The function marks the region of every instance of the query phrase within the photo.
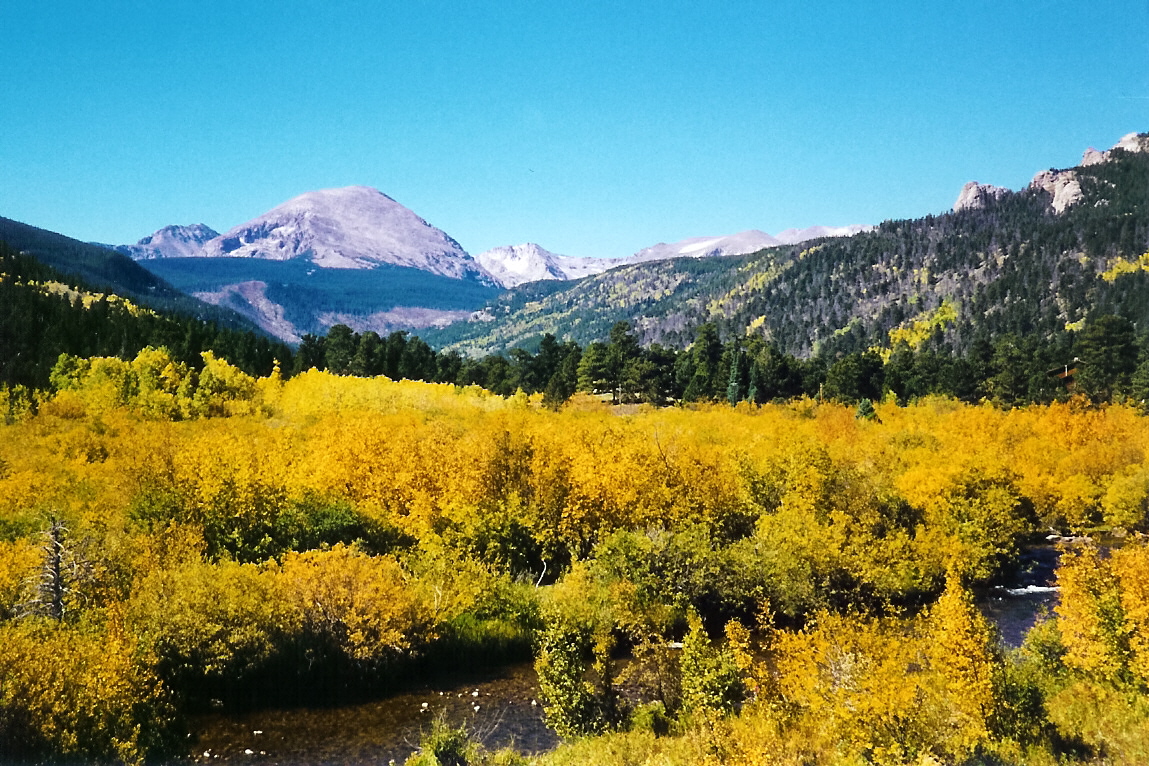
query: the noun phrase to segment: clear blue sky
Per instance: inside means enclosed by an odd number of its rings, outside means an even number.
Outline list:
[[[973,179],[1018,188],[1044,167],[1075,165],[1086,146],[1107,148],[1129,131],[1149,131],[1149,1],[775,2],[362,2],[117,1],[6,0],[0,4],[0,87],[5,112],[0,131],[0,214],[86,240],[129,243],[166,224],[202,222],[223,231],[307,190],[357,184],[376,186],[457,239],[470,252],[529,240],[570,255],[620,256],[661,241],[744,230],[866,223],[948,210],[964,182]]]

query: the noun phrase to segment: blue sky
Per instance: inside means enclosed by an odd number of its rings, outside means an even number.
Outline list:
[[[973,179],[1018,188],[1044,167],[1075,165],[1086,147],[1108,148],[1128,131],[1149,131],[1149,0],[1085,2],[713,2],[302,2],[79,2],[8,0],[0,6],[0,77],[6,114],[0,131],[0,214],[89,241],[132,242],[166,224],[202,222],[223,231],[307,190],[357,184],[376,186],[455,238],[470,252],[529,240],[569,255],[622,256],[657,242],[747,230],[875,222],[948,210],[964,182]]]

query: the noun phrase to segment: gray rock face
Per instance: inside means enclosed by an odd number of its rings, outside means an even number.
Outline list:
[[[1109,150],[1102,152],[1090,147],[1084,154],[1081,165],[1085,166],[1097,164],[1109,160],[1113,151],[1118,149],[1134,153],[1149,152],[1149,134],[1139,134],[1134,132],[1124,136]]]
[[[1121,149],[1131,152],[1149,152],[1149,133],[1138,133],[1134,132],[1126,135],[1112,148],[1117,149]]]
[[[1084,167],[1099,164],[1105,162],[1108,158],[1109,152],[1102,152],[1090,147],[1084,153],[1080,165]]]
[[[954,212],[965,210],[973,210],[984,209],[991,203],[1009,192],[1008,189],[988,184],[982,184],[972,180],[964,185],[953,207]]]
[[[173,257],[189,257],[197,254],[205,243],[218,236],[218,232],[203,224],[187,225],[172,225],[164,227],[152,234],[141,239],[135,245],[117,245],[114,249],[136,260]]]
[[[1075,170],[1050,170],[1042,171],[1035,175],[1029,186],[1030,188],[1043,190],[1051,195],[1051,204],[1054,211],[1059,214],[1063,213],[1067,208],[1080,201],[1083,195]]]
[[[1053,168],[1036,173],[1028,188],[1044,191],[1050,195],[1050,204],[1055,213],[1060,214],[1081,200],[1083,195],[1077,173],[1074,169],[1058,170]],[[955,212],[964,209],[980,209],[985,207],[991,199],[998,199],[1009,190],[972,181],[964,185],[953,208]],[[1149,152],[1149,134],[1128,133],[1112,149],[1102,152],[1091,147],[1084,152],[1080,166],[1086,167],[1103,163],[1110,160],[1114,151],[1119,149],[1130,152]]]

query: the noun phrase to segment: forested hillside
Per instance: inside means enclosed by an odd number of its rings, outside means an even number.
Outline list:
[[[94,292],[113,293],[147,307],[193,317],[236,329],[255,329],[253,325],[235,312],[196,300],[148,271],[127,256],[107,248],[79,241],[57,233],[0,217],[0,241],[16,252],[26,253],[72,282],[78,281]]]
[[[340,321],[378,332],[463,319],[501,291],[475,279],[457,279],[408,267],[381,263],[369,269],[323,269],[304,259],[277,261],[246,258],[193,258],[162,258],[141,262],[149,271],[190,294],[210,297],[219,305],[231,307],[278,336],[297,342],[304,333],[323,333]],[[244,283],[255,289],[259,299],[250,300],[243,295]]]
[[[131,358],[146,346],[164,346],[176,360],[198,369],[204,364],[200,353],[210,350],[252,374],[270,374],[276,361],[290,368],[293,352],[284,344],[254,331],[178,313],[159,312],[119,295],[102,292],[71,272],[67,275],[41,262],[40,258],[17,253],[0,240],[0,389],[43,389],[49,386],[49,373],[61,354]],[[188,306],[189,299],[177,295],[167,306]],[[210,307],[209,317],[219,310]]]
[[[1149,271],[1132,265],[1149,250],[1149,153],[1114,149],[1107,161],[1074,169],[1082,198],[1062,213],[1053,211],[1050,193],[1035,187],[985,200],[985,207],[912,220],[885,222],[871,232],[765,250],[754,255],[701,260],[685,259],[619,268],[567,285],[527,285],[503,296],[487,309],[486,320],[458,324],[424,335],[433,345],[483,353],[520,345],[547,332],[583,343],[604,339],[616,320],[630,321],[643,345],[655,342],[680,348],[690,343],[699,324],[714,322],[723,338],[762,337],[784,354],[828,356],[891,345],[891,332],[900,332],[935,351],[966,354],[979,338],[991,342],[1008,333],[1049,341],[1092,315],[1122,314],[1142,333],[1149,329]]]

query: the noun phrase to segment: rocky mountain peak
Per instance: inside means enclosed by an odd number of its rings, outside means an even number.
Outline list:
[[[152,234],[141,238],[135,245],[118,245],[111,248],[136,260],[147,260],[157,258],[169,258],[190,257],[196,255],[205,243],[218,236],[217,232],[203,223],[188,225],[171,225],[163,227]]]
[[[608,259],[577,257],[555,254],[534,243],[497,247],[475,256],[475,260],[503,286],[509,288],[529,282],[550,279],[566,280],[575,279],[602,272],[621,263],[623,259]]]
[[[322,268],[362,269],[387,264],[410,267],[453,278],[476,278],[490,282],[490,277],[455,240],[382,192],[366,185],[306,192],[206,243],[199,254],[206,257],[229,257],[283,260],[306,258]]]
[[[993,201],[998,199],[1010,191],[1005,188],[989,184],[983,184],[976,181],[970,181],[964,185],[953,207],[953,211],[984,209]]]

